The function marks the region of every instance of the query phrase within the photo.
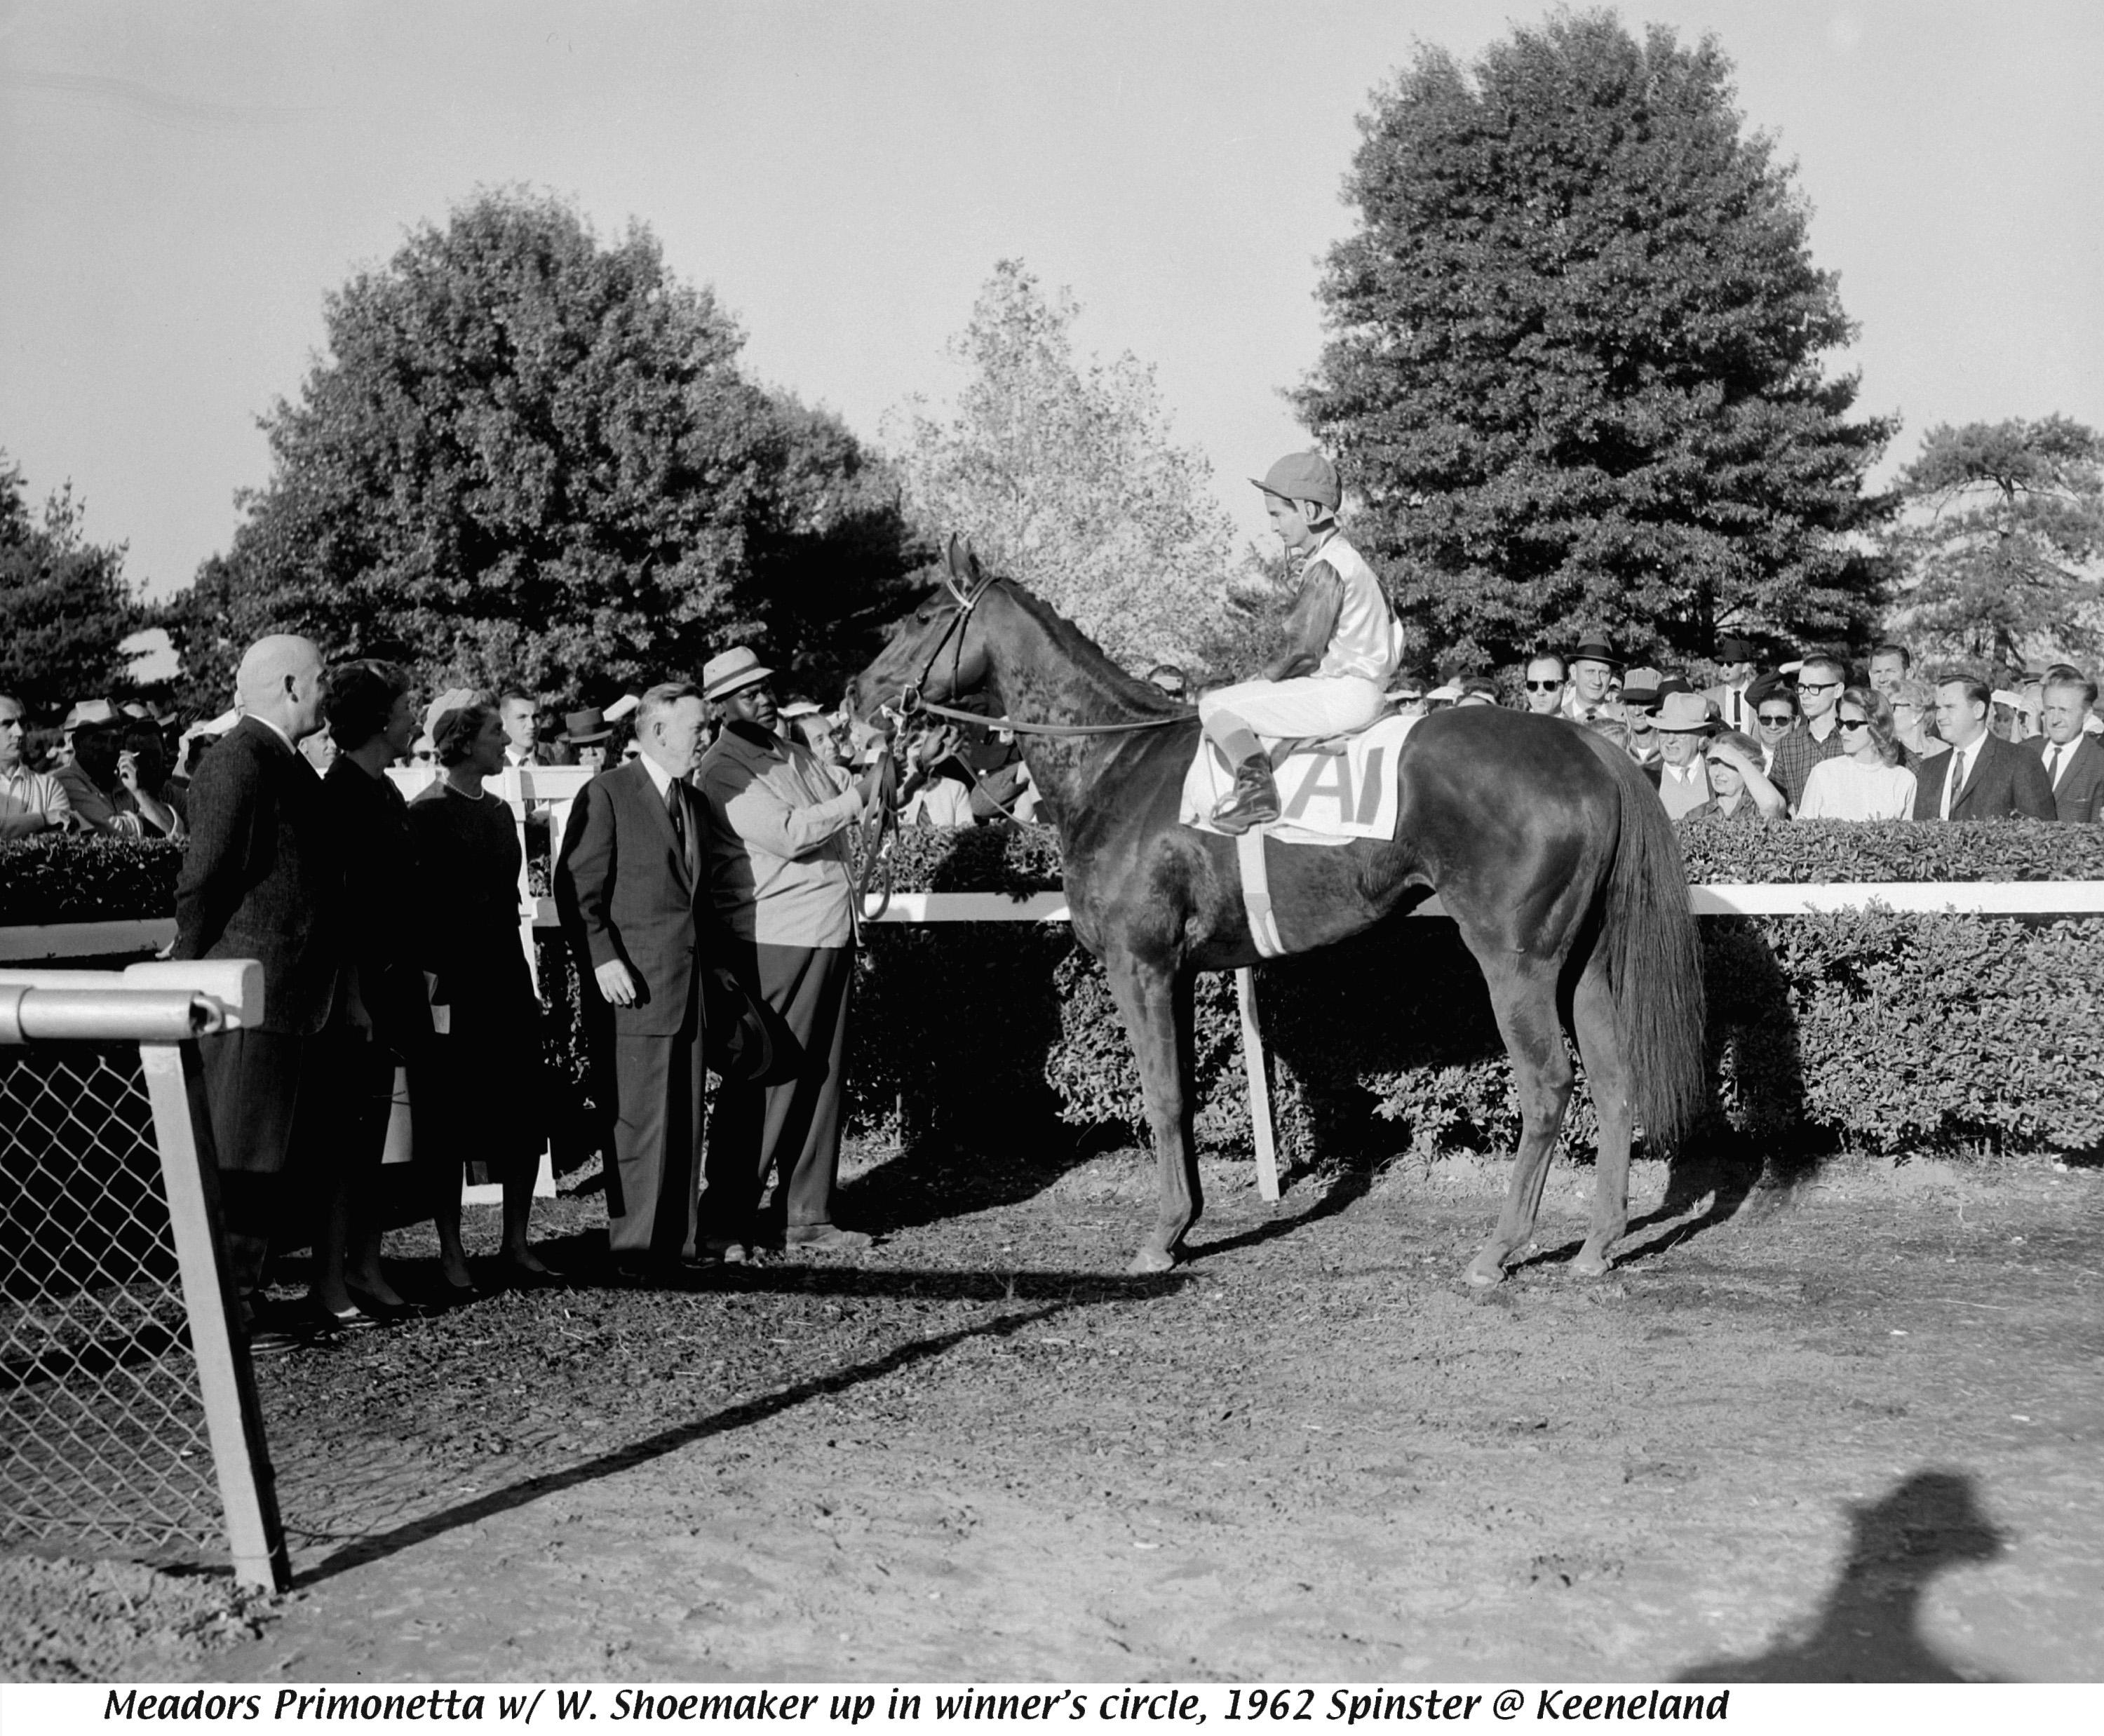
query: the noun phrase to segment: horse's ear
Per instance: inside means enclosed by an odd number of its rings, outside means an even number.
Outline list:
[[[946,554],[946,565],[953,579],[959,584],[969,587],[976,578],[977,563],[968,540],[958,533],[952,532],[949,537]]]

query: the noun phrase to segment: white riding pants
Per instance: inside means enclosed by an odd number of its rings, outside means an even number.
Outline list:
[[[1231,685],[1202,695],[1197,704],[1203,731],[1237,765],[1250,751],[1234,738],[1319,738],[1357,730],[1373,722],[1382,708],[1382,689],[1378,684],[1362,677],[1309,676],[1275,681],[1259,680]]]

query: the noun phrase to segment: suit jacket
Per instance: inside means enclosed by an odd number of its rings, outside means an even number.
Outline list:
[[[1754,705],[1746,699],[1746,688],[1738,689],[1740,718],[1735,722],[1732,714],[1732,689],[1721,684],[1701,690],[1700,696],[1714,705],[1725,727],[1736,729],[1750,737],[1754,734]]]
[[[190,835],[176,890],[176,935],[171,956],[178,959],[256,958],[265,974],[263,1031],[292,1035],[314,1035],[327,1024],[338,993],[345,948],[343,858],[319,775],[274,730],[253,718],[245,718],[203,756],[194,776],[189,796]]]
[[[2052,785],[2057,819],[2068,823],[2097,823],[2104,819],[2104,749],[2094,737],[2084,733],[2073,745],[2073,756],[2063,767],[2057,783]],[[2045,752],[2052,744],[2043,736],[2030,739],[2022,746],[2037,757],[2043,771]]]
[[[705,806],[684,782],[674,785],[684,807],[692,850],[682,856],[666,806],[640,759],[594,778],[573,805],[553,880],[560,919],[581,956],[587,987],[595,968],[617,957],[627,964],[641,991],[635,1006],[610,1009],[617,1035],[670,1037],[682,1029],[693,995],[708,913]]]
[[[2055,802],[2039,757],[1990,733],[1975,745],[1966,783],[1953,801],[1949,818],[1953,821],[2006,819],[2014,818],[2056,819]],[[1949,754],[1937,756],[1919,779],[1913,816],[1917,821],[1939,819],[1945,786],[1951,774],[1956,748]]]

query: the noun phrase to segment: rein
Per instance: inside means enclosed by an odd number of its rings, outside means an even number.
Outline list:
[[[924,698],[922,689],[945,647],[956,639],[952,654],[952,691],[959,685],[965,627],[981,597],[996,581],[996,575],[986,575],[969,592],[945,570],[940,580],[956,600],[956,608],[947,626],[929,654],[918,680],[903,688],[898,700],[890,707],[903,721],[920,712],[986,728],[1005,729],[1018,734],[1059,737],[1081,737],[1130,733],[1183,724],[1196,716],[1195,708],[1160,717],[1095,724],[1045,724],[1021,721],[1005,716],[994,719]]]

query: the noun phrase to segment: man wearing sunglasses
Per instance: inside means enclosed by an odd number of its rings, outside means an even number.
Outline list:
[[[1620,676],[1623,663],[1603,638],[1589,638],[1575,647],[1567,661],[1568,678],[1562,696],[1562,715],[1572,721],[1589,723],[1604,715],[1609,716],[1610,685]]]
[[[1567,667],[1560,654],[1545,650],[1531,658],[1526,664],[1523,678],[1524,706],[1528,713],[1553,716],[1559,713],[1568,680]]]
[[[1785,678],[1778,674],[1760,677],[1748,689],[1753,724],[1751,734],[1759,752],[1759,764],[1763,774],[1772,778],[1777,747],[1798,721],[1794,698]]]
[[[1835,725],[1834,709],[1850,673],[1839,659],[1823,653],[1805,657],[1797,672],[1796,696],[1803,721],[1784,735],[1776,744],[1769,775],[1784,792],[1794,812],[1800,803],[1812,768],[1824,760],[1836,757],[1846,752]]]
[[[1756,647],[1749,640],[1735,636],[1726,636],[1718,640],[1717,650],[1720,678],[1718,685],[1703,691],[1701,697],[1714,705],[1723,727],[1741,732],[1751,727],[1754,717],[1747,690],[1755,677]]]

